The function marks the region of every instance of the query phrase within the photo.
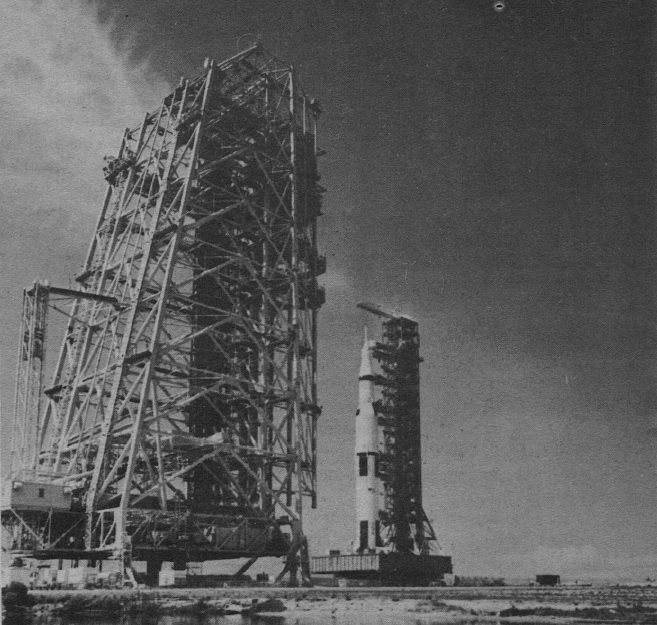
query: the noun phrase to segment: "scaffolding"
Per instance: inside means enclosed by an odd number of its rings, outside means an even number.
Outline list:
[[[296,584],[299,563],[303,582],[308,580],[308,553],[302,526],[303,500],[316,506],[316,424],[321,411],[317,397],[317,313],[326,296],[316,281],[327,265],[317,250],[317,225],[323,189],[318,185],[316,127],[320,106],[303,92],[293,68],[255,45],[220,64],[207,60],[202,76],[182,83],[136,128],[125,131],[117,157],[106,159],[107,192],[76,290],[37,285],[26,295],[18,373],[16,416],[19,439],[36,441],[36,447],[23,443],[15,448],[12,479],[58,485],[71,495],[70,510],[24,508],[20,504],[3,505],[3,526],[12,533],[14,551],[30,551],[38,557],[116,558],[123,561],[128,575],[131,559],[146,560],[155,570],[163,560],[178,562],[248,558],[239,575],[261,556],[286,556],[285,573]],[[66,328],[50,387],[35,391],[41,383],[45,329],[40,307],[43,300],[53,309],[66,312]]]
[[[375,401],[375,408],[382,437],[382,452],[379,459],[379,474],[383,488],[384,504],[380,513],[381,535],[384,549],[389,552],[428,555],[433,551],[440,551],[434,530],[424,510],[422,498],[420,393],[420,352],[418,323],[408,317],[387,311],[375,305],[362,303],[359,307],[382,318],[382,340],[376,342],[371,352],[379,364],[380,373],[373,380],[380,390],[380,399]]]

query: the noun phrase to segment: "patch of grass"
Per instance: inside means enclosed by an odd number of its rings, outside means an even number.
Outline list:
[[[69,616],[79,613],[94,612],[101,612],[105,614],[113,614],[120,615],[123,613],[126,606],[123,600],[115,595],[111,594],[98,594],[89,596],[75,595],[68,597],[64,603],[54,611],[58,614]]]
[[[573,617],[584,620],[607,621],[621,621],[650,624],[657,623],[657,610],[653,608],[646,608],[642,606],[624,606],[617,604],[616,608],[612,609],[605,607],[593,607],[566,609],[547,607],[528,608],[524,609],[512,605],[509,609],[500,611],[498,616],[502,618],[511,617],[538,616],[543,617]]]
[[[124,606],[124,612],[129,615],[144,614],[151,614],[155,615],[159,614],[161,607],[157,595],[152,596],[140,594],[138,597],[132,600]]]
[[[75,595],[70,597],[57,609],[57,613],[67,616],[76,614],[76,613],[88,611],[91,600],[79,595]]]
[[[473,614],[477,613],[473,611],[468,612],[468,610],[459,606],[451,605],[437,599],[438,598],[430,597],[427,599],[418,601],[417,606],[417,611],[421,611],[424,612],[429,611],[448,612],[466,614],[470,613]]]
[[[201,615],[205,614],[209,611],[209,607],[205,599],[201,597],[194,605],[191,610],[194,614]]]
[[[7,587],[2,588],[2,605],[7,612],[11,612],[20,611],[33,606],[36,602],[33,596],[29,595],[27,587],[26,585],[15,581],[10,583]]]
[[[281,612],[286,611],[286,607],[284,603],[280,600],[275,598],[269,598],[264,601],[256,603],[253,607],[251,611],[252,613],[269,612]]]

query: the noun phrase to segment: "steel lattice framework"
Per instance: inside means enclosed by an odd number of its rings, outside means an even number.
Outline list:
[[[72,490],[72,516],[65,532],[84,540],[84,553],[150,559],[195,560],[289,555],[286,567],[294,575],[299,553],[303,555],[302,500],[316,498],[317,346],[317,312],[325,297],[316,277],[325,271],[325,259],[318,255],[316,223],[323,189],[318,185],[316,128],[319,106],[304,94],[292,69],[256,45],[219,65],[208,61],[203,76],[180,84],[136,129],[126,131],[117,157],[106,159],[105,173],[109,186],[76,292],[39,285],[25,294],[28,309],[70,300],[67,327],[44,409],[39,412],[33,389],[42,374],[33,315],[25,313],[17,399],[19,430],[38,434],[38,450],[22,454],[17,466]],[[59,537],[44,538],[37,530],[43,552],[63,547]],[[85,513],[84,536],[78,530],[80,510]]]
[[[375,343],[372,353],[379,364],[380,372],[374,380],[380,391],[380,398],[374,403],[382,438],[382,451],[379,461],[379,471],[384,493],[384,506],[380,513],[382,543],[385,549],[398,553],[413,553],[419,555],[429,555],[432,550],[442,552],[431,524],[423,508],[422,483],[420,392],[420,340],[418,323],[408,317],[386,311],[372,304],[362,303],[358,307],[382,317],[382,340]]]
[[[38,431],[42,400],[42,395],[45,364],[45,354],[49,289],[42,284],[34,284],[32,291],[24,292],[17,366],[12,443],[12,466],[36,468],[39,456]]]

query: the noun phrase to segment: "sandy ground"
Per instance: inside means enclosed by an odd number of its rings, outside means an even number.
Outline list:
[[[115,591],[106,590],[34,592],[40,611],[61,607],[76,596],[91,603],[112,597],[124,605],[151,610],[155,605],[164,613],[192,613],[197,610],[215,613],[229,606],[247,606],[267,598],[279,598],[286,610],[278,614],[288,623],[387,623],[434,623],[459,621],[506,620],[517,621],[570,622],[574,620],[613,621],[657,624],[657,587],[596,586],[592,587],[564,587],[554,588],[514,587],[490,588],[323,588],[301,589],[276,588],[156,589]]]

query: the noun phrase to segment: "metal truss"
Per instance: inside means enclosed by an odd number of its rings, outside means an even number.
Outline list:
[[[37,468],[39,452],[39,439],[41,432],[41,425],[39,417],[41,413],[42,391],[45,366],[45,357],[47,322],[46,324],[49,295],[49,289],[36,282],[30,290],[24,290],[17,361],[17,369],[14,399],[14,415],[12,437],[11,459],[12,469],[19,469],[33,474]]]
[[[317,354],[317,311],[325,299],[316,277],[325,270],[325,259],[318,255],[316,223],[323,189],[318,185],[316,131],[319,106],[304,94],[292,69],[255,45],[223,63],[207,62],[204,74],[195,80],[184,81],[136,128],[125,132],[117,157],[106,159],[105,173],[109,186],[76,291],[43,287],[52,307],[67,312],[67,326],[44,409],[40,413],[34,389],[39,382],[38,335],[33,323],[19,358],[17,416],[21,441],[37,430],[40,449],[31,465],[38,475],[71,487],[74,501],[86,511],[85,551],[131,552],[134,557],[205,559],[288,555],[287,569],[294,578],[298,557],[305,544],[301,522],[304,497],[316,502]]]
[[[80,536],[84,529],[86,515],[81,512],[67,512],[48,510],[11,509],[4,512],[3,525],[9,532],[9,549],[17,553],[28,555],[35,555],[43,559],[54,558],[77,557],[83,546]]]
[[[422,497],[420,391],[420,363],[418,323],[410,318],[387,311],[371,304],[358,304],[361,308],[382,317],[382,340],[376,343],[372,352],[380,367],[380,373],[375,376],[375,384],[380,388],[381,398],[375,402],[375,409],[379,417],[379,425],[382,433],[383,449],[379,459],[379,473],[384,492],[384,505],[380,515],[383,548],[394,552],[413,553],[419,555],[428,555],[434,550],[440,552],[435,533],[423,508]]]

